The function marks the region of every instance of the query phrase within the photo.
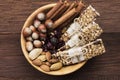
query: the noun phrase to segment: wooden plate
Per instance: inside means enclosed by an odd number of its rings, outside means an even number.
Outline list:
[[[24,38],[22,33],[23,29],[23,28],[27,27],[31,25],[36,15],[40,12],[49,10],[51,8],[57,4],[49,4],[47,5],[46,5],[42,7],[41,7],[35,11],[29,16],[24,25],[22,29],[21,34],[21,47],[24,55],[27,60],[33,67],[42,72],[50,75],[63,75],[71,73],[77,70],[83,66],[86,62],[84,62],[77,64],[69,66],[64,67],[61,69],[57,71],[46,72],[40,69],[40,67],[36,66],[33,64],[32,65],[32,61],[29,59],[28,54],[28,53],[25,48],[25,42],[26,44],[25,38]]]

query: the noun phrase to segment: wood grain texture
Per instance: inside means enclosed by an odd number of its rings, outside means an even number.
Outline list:
[[[120,80],[120,8],[120,0],[86,0],[84,1],[88,4],[89,3],[93,5],[101,14],[101,17],[98,18],[97,22],[100,24],[104,31],[104,34],[101,35],[105,44],[107,52],[103,55],[97,57],[90,60],[79,70],[71,74],[63,76],[50,76],[42,73],[34,69],[26,60],[23,55],[20,44],[20,32],[25,21],[30,14],[34,11],[41,6],[49,3],[53,3],[57,1],[58,0],[44,0],[44,3],[43,0],[1,0],[0,3],[0,80]]]

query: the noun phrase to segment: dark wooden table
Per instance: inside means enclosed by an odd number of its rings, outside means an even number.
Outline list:
[[[88,61],[82,68],[75,72],[71,74],[63,76],[52,76],[44,74],[40,72],[35,69],[28,63],[23,55],[20,44],[20,33],[23,25],[28,16],[35,10],[41,6],[58,1],[56,0],[0,0],[0,80],[120,80],[120,0],[83,0],[87,3],[89,3],[93,5],[101,14],[101,16],[97,21],[100,25],[103,28],[104,32],[101,36],[103,39],[107,52],[103,55],[99,56]]]

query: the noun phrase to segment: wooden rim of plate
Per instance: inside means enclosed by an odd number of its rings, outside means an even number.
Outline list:
[[[27,60],[33,67],[39,71],[40,71],[46,74],[53,75],[59,75],[57,76],[62,75],[64,75],[69,74],[73,72],[74,72],[82,67],[86,62],[84,62],[77,64],[64,67],[62,69],[55,71],[46,72],[41,69],[40,68],[40,67],[34,65],[30,59],[29,60],[28,53],[25,48],[25,42],[26,42],[24,37],[23,36],[22,32],[24,28],[30,26],[36,15],[40,12],[45,11],[43,10],[48,10],[57,4],[53,3],[53,4],[49,4],[39,8],[30,15],[25,22],[25,23],[22,29],[21,34],[21,47],[24,55]]]

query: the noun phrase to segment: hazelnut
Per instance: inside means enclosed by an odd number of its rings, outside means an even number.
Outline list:
[[[33,32],[32,35],[33,40],[34,39],[38,39],[39,37],[38,32]]]
[[[24,37],[27,37],[31,35],[32,34],[32,30],[31,29],[27,27],[28,28],[24,28],[23,33]]]
[[[51,20],[46,20],[45,24],[47,27],[48,28],[52,28],[53,25],[53,21]]]
[[[32,24],[29,28],[33,31],[31,32],[35,32],[36,30],[36,29]]]
[[[40,38],[41,40],[45,40],[47,35],[42,33],[40,33]]]
[[[46,33],[47,32],[46,28],[44,24],[41,24],[38,28],[39,31],[43,33]]]
[[[40,26],[41,22],[39,20],[35,20],[34,23],[35,28],[38,28]]]
[[[42,42],[38,40],[34,40],[34,42],[33,43],[36,48],[38,48],[42,46]]]
[[[39,13],[37,16],[37,18],[41,21],[45,20],[45,14],[43,13]]]
[[[25,40],[29,41],[33,41],[32,37],[30,36],[25,38],[27,39]]]
[[[33,45],[32,42],[28,41],[27,43],[26,41],[26,49],[27,51],[31,51],[33,49]]]

